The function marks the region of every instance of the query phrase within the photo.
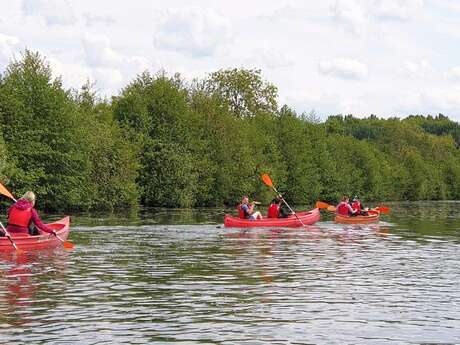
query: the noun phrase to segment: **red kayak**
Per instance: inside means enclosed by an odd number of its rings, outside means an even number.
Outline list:
[[[19,249],[24,251],[56,247],[62,244],[60,240],[53,235],[48,233],[43,233],[37,236],[23,235],[12,238],[14,242]],[[60,238],[65,241],[68,237],[70,224],[70,217],[68,216],[60,220],[47,225],[51,226],[55,230]],[[0,237],[0,252],[10,252],[15,251],[15,249],[10,241],[7,237]]]
[[[298,218],[292,215],[286,218],[265,218],[261,220],[255,220],[243,219],[226,214],[224,218],[224,227],[237,227],[241,228],[256,227],[301,227],[303,222],[304,225],[310,225],[315,223],[320,220],[320,213],[318,207],[310,211],[297,213],[297,216],[301,219],[301,223]]]

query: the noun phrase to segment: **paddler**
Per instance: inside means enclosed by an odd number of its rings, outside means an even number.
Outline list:
[[[368,209],[363,207],[357,195],[356,194],[353,198],[351,205],[351,208],[357,211],[356,212],[354,215],[362,215],[367,216],[368,214]]]
[[[241,203],[238,207],[239,213],[239,217],[243,219],[255,220],[256,219],[263,219],[262,214],[258,211],[254,211],[254,208],[255,202],[249,203],[249,199],[247,195],[242,196],[242,201]]]
[[[349,203],[349,197],[344,195],[341,200],[341,202],[337,205],[336,210],[336,214],[343,216],[351,216],[357,213],[357,210],[353,209],[352,207]]]
[[[273,199],[269,207],[268,212],[268,218],[285,218],[292,214],[291,212],[284,207],[287,204],[283,203],[283,199],[281,195],[277,195],[275,199]]]
[[[28,191],[14,204],[8,209],[8,220],[7,231],[13,236],[29,234],[29,229],[33,229],[34,224],[39,229],[48,233],[56,233],[49,225],[43,223],[37,212],[34,208],[36,198],[34,193],[32,191]],[[32,235],[38,235],[38,232],[33,232]]]
[[[269,206],[267,213],[267,217],[270,218],[279,218],[280,216],[280,199],[278,196],[272,200]]]

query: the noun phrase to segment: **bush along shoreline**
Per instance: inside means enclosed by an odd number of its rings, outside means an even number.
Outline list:
[[[219,70],[200,80],[187,81],[178,75],[145,72],[137,76],[116,95],[109,99],[100,99],[89,82],[77,90],[64,89],[60,78],[53,78],[52,70],[46,59],[37,53],[26,50],[18,60],[13,60],[0,75],[0,179],[17,197],[27,190],[36,191],[38,207],[47,211],[80,211],[130,209],[140,205],[152,207],[201,207],[235,205],[243,193],[267,203],[274,195],[260,180],[261,173],[269,173],[279,189],[292,204],[313,204],[316,200],[335,201],[343,194],[358,194],[363,200],[433,200],[460,199],[460,125],[444,115],[413,115],[403,119],[396,118],[382,119],[373,115],[362,119],[349,115],[331,115],[323,122],[312,112],[299,114],[287,105],[278,104],[277,87],[263,78],[260,70],[240,69]]]

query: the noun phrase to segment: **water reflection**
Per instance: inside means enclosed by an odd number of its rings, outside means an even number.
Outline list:
[[[460,279],[459,237],[460,217],[453,215],[458,204],[434,204],[431,208],[427,205],[391,204],[393,214],[383,217],[383,223],[364,225],[336,225],[325,215],[322,222],[304,229],[227,229],[222,227],[223,211],[214,214],[198,211],[199,217],[195,219],[195,211],[164,213],[156,210],[121,226],[98,217],[91,226],[89,221],[76,221],[70,239],[77,245],[74,251],[57,250],[24,257],[14,256],[0,260],[0,342],[10,343],[131,344],[157,344],[174,343],[197,344],[387,344],[460,343],[460,291],[457,286]],[[192,219],[192,226],[181,223]],[[155,220],[155,224],[147,224],[150,218]]]
[[[7,324],[13,326],[23,325],[29,322],[37,303],[43,296],[48,294],[53,291],[58,292],[63,290],[53,284],[48,284],[48,278],[53,277],[53,279],[64,276],[66,269],[66,259],[67,253],[58,249],[50,250],[23,252],[19,254],[13,253],[0,253],[0,270],[2,278],[0,281],[0,313],[2,316],[0,326]],[[46,302],[47,307],[53,304]]]

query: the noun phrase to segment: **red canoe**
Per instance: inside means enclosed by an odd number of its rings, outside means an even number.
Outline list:
[[[226,214],[224,218],[224,227],[237,227],[241,228],[254,227],[301,227],[303,222],[304,225],[310,225],[315,223],[320,220],[320,213],[318,207],[312,210],[307,212],[302,212],[296,213],[302,222],[299,221],[296,217],[292,215],[286,218],[265,218],[261,220],[253,220],[243,219]]]
[[[35,236],[23,235],[12,238],[14,242],[18,248],[25,251],[32,250],[56,247],[62,244],[62,242],[52,234],[45,233]],[[49,224],[56,231],[60,238],[66,240],[68,236],[69,232],[70,222],[70,218],[68,216],[60,220]],[[0,252],[8,252],[15,251],[15,249],[7,237],[0,237]]]
[[[380,217],[380,212],[374,210],[370,210],[368,216],[344,216],[336,214],[335,218],[335,222],[337,223],[346,224],[364,224],[378,222]]]

